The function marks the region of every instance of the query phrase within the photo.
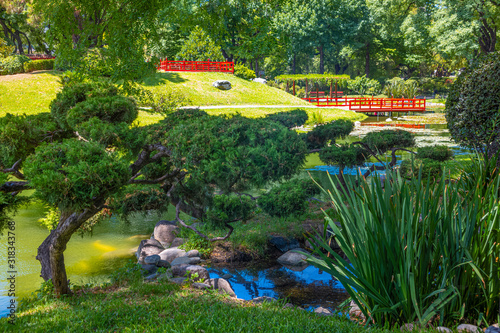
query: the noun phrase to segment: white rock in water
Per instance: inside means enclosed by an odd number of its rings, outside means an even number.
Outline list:
[[[255,78],[253,79],[252,80],[252,81],[265,84],[267,83],[267,80],[262,78]]]
[[[357,127],[361,126],[361,122],[360,121],[356,121],[354,122],[355,126],[356,127]]]
[[[225,80],[217,80],[212,83],[212,87],[213,86],[218,89],[223,90],[230,90],[231,88],[231,84],[229,81]]]
[[[392,119],[391,118],[387,118],[386,121],[387,122],[392,122]]]

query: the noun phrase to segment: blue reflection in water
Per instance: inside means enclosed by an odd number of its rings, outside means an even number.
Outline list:
[[[228,279],[237,297],[246,300],[250,300],[256,297],[266,296],[278,299],[287,299],[289,303],[307,308],[314,308],[320,306],[332,309],[332,310],[346,299],[348,295],[340,282],[327,273],[313,266],[297,268],[293,267],[276,266],[276,267],[261,269],[239,269],[223,267],[220,268],[214,267],[209,268],[210,278],[218,278],[228,274],[233,276]]]

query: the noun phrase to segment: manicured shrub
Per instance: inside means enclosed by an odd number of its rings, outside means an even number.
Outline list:
[[[327,147],[326,147],[320,151],[319,156],[322,161],[330,165],[336,164],[341,167],[352,167],[363,164],[366,159],[366,153],[364,149],[360,146],[356,145],[344,145],[340,146],[332,145]]]
[[[16,74],[25,72],[24,71],[24,64],[31,61],[29,58],[23,55],[13,55],[5,58],[0,59],[0,75]]]
[[[249,196],[225,195],[216,195],[213,199],[210,209],[207,211],[205,220],[210,223],[216,226],[222,226],[227,223],[241,220],[244,221],[248,220],[251,216],[256,207],[256,203]]]
[[[455,142],[464,146],[478,149],[485,152],[490,155],[496,153],[500,144],[500,134],[498,126],[499,121],[500,99],[500,52],[496,52],[482,57],[480,61],[462,73],[452,86],[446,102],[446,118],[450,133]]]
[[[284,127],[291,128],[303,125],[307,121],[308,117],[307,112],[301,109],[291,110],[291,111],[275,113],[276,114],[269,114],[264,118],[281,123]]]
[[[137,107],[134,101],[130,98],[119,96],[108,96],[106,97],[97,97],[89,98],[84,101],[77,104],[67,112],[66,118],[67,124],[73,128],[93,117],[95,117],[105,122],[114,123],[124,122],[128,124],[132,123],[138,115]]]
[[[118,93],[118,89],[114,86],[110,84],[98,83],[77,83],[72,85],[67,85],[63,87],[62,91],[57,94],[55,99],[50,104],[51,113],[54,118],[63,129],[71,129],[66,120],[68,111],[78,104],[92,97],[116,96]]]
[[[418,178],[421,169],[422,174],[422,178],[426,181],[428,176],[432,182],[439,179],[442,177],[443,167],[441,162],[427,158],[422,159],[410,160],[403,160],[400,166],[400,172],[402,176],[408,179],[411,178]]]
[[[263,211],[272,216],[284,217],[292,215],[299,215],[305,213],[308,205],[307,199],[319,192],[319,188],[315,185],[313,181],[309,179],[296,179],[282,184],[273,188],[259,198],[258,201],[259,207],[261,207]]]
[[[361,95],[368,94],[376,94],[380,93],[381,88],[381,84],[376,80],[367,78],[366,75],[362,75],[364,76],[359,76],[352,80],[348,80],[348,88],[353,91]]]
[[[27,62],[24,63],[24,71],[28,73],[33,71],[40,70],[50,70],[54,69],[54,64],[55,60],[53,59],[42,59],[40,60],[35,60]]]
[[[381,131],[368,133],[362,140],[363,143],[367,144],[370,149],[383,153],[390,149],[394,147],[413,147],[415,143],[414,135],[408,131],[398,130],[383,130]]]
[[[331,141],[333,142],[337,139],[346,137],[354,128],[354,123],[350,121],[346,120],[336,120],[336,121],[323,125],[317,126],[311,131],[306,134],[308,147],[310,149],[316,149],[324,147],[327,143]]]
[[[248,80],[250,80],[256,78],[255,72],[244,65],[242,64],[235,64],[234,69],[234,75],[241,78]]]
[[[417,149],[417,155],[419,159],[429,159],[437,161],[442,162],[449,160],[453,157],[453,151],[448,147],[444,145],[435,145],[433,146],[421,147]]]

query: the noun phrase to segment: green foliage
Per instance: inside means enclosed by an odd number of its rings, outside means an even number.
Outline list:
[[[196,61],[224,61],[220,47],[216,45],[207,33],[200,27],[196,25],[189,36],[182,46],[181,50],[177,53],[176,58],[177,60]]]
[[[55,99],[50,103],[51,114],[62,129],[70,129],[67,119],[68,112],[79,103],[83,102],[92,97],[99,97],[116,96],[118,92],[117,88],[113,85],[102,83],[77,83],[70,85],[65,85],[62,90],[57,94]]]
[[[48,209],[45,216],[39,219],[38,220],[39,223],[50,231],[54,229],[57,225],[59,221],[60,217],[60,212],[57,208],[49,206],[47,206]]]
[[[36,149],[34,154],[30,155],[25,162],[24,171],[32,186],[37,189],[36,196],[50,205],[56,206],[62,211],[79,211],[93,206],[96,199],[105,198],[123,186],[131,176],[128,167],[128,162],[117,157],[116,153],[106,152],[100,144],[81,141],[73,139],[67,139],[61,143],[41,145]]]
[[[330,165],[338,164],[340,168],[358,166],[363,164],[368,156],[365,150],[361,147],[357,145],[342,145],[338,146],[332,145],[327,147],[320,151],[319,156],[322,161]]]
[[[307,121],[308,117],[307,112],[301,109],[298,109],[285,112],[281,112],[267,115],[265,118],[274,121],[281,123],[284,126],[290,129],[291,128],[301,126]]]
[[[317,186],[309,179],[295,179],[272,188],[258,199],[258,205],[265,212],[271,216],[286,217],[292,215],[300,215],[305,213],[308,206],[307,199],[319,192]]]
[[[41,142],[55,140],[60,140],[61,138],[68,137],[68,133],[61,130],[49,113],[42,113],[37,115],[27,115],[15,116],[8,114],[4,117],[0,118],[0,169],[9,168],[17,161],[33,153],[35,149]]]
[[[406,148],[415,146],[415,139],[413,134],[407,131],[399,130],[383,130],[381,131],[368,133],[362,140],[363,143],[367,144],[369,148],[376,152],[383,153],[393,148],[398,147],[402,147]]]
[[[42,59],[40,60],[34,60],[27,62],[24,63],[24,72],[28,73],[31,72],[39,70],[53,70],[54,68],[54,59]]]
[[[418,158],[423,159],[431,159],[436,161],[443,162],[449,160],[453,157],[453,152],[448,146],[442,145],[436,145],[432,146],[420,147],[417,150],[417,154]]]
[[[431,181],[439,180],[442,175],[443,171],[443,167],[442,163],[436,160],[431,159],[427,158],[421,158],[414,160],[403,160],[400,166],[400,172],[402,177],[409,178],[419,178],[419,172],[422,172],[422,175],[426,180],[428,176]]]
[[[423,94],[429,95],[438,94],[448,94],[449,91],[455,79],[447,77],[434,77],[430,78],[412,78],[417,81]]]
[[[24,64],[31,61],[29,58],[23,55],[14,55],[3,58],[0,58],[0,75],[14,74],[23,73],[24,71]]]
[[[212,252],[214,247],[213,243],[201,237],[195,233],[191,231],[189,232],[187,237],[183,236],[185,240],[183,244],[178,247],[186,251],[195,250],[195,249],[199,251],[201,257],[208,259]],[[201,230],[204,231],[206,230]]]
[[[409,80],[405,81],[400,78],[396,77],[387,81],[384,89],[384,93],[390,98],[408,98],[412,99],[415,98],[419,90],[419,86],[416,80]]]
[[[95,78],[102,77],[111,77],[113,74],[113,68],[108,56],[106,54],[108,49],[104,48],[93,48],[88,50],[82,61],[79,65],[75,70],[78,72],[85,73],[85,75]]]
[[[337,139],[346,137],[354,128],[354,123],[350,121],[346,120],[337,120],[330,123],[314,127],[314,129],[306,134],[306,138],[307,144],[309,149],[315,149],[322,148],[331,141],[331,142],[335,142]]]
[[[30,201],[29,198],[22,196],[15,196],[10,193],[0,192],[0,234],[3,234],[3,232],[7,227],[10,230],[15,231],[15,223],[12,219],[12,215],[14,215],[19,207],[24,204],[26,204]],[[3,184],[9,180],[9,175],[0,172],[0,184]]]
[[[331,199],[339,217],[340,227],[327,217],[328,225],[332,229],[336,241],[347,258],[343,258],[330,248],[326,241],[322,241],[319,247],[327,250],[331,258],[319,251],[315,252],[321,259],[309,256],[309,262],[338,278],[356,303],[378,326],[395,325],[416,321],[425,326],[431,319],[439,318],[440,325],[454,322],[461,318],[476,318],[479,313],[488,321],[495,321],[497,317],[500,270],[495,262],[500,255],[499,238],[500,215],[496,212],[499,198],[498,193],[500,182],[498,177],[487,187],[486,196],[479,195],[477,186],[464,196],[459,194],[462,182],[446,184],[443,180],[435,185],[420,178],[405,180],[395,173],[387,170],[387,177],[382,187],[380,180],[375,179],[370,182],[359,178],[362,184],[354,194],[354,183],[349,183],[349,196],[334,188]]]
[[[232,222],[240,220],[245,221],[252,217],[256,206],[255,202],[250,198],[246,196],[226,195],[216,195],[214,198],[206,214],[206,221],[216,226],[220,226],[226,223]]]
[[[349,75],[340,75],[334,74],[327,73],[323,74],[294,74],[280,75],[275,78],[278,80],[282,80],[286,82],[301,81],[308,80],[312,84],[316,83],[320,83],[329,84],[331,80],[337,81],[342,85],[350,79]]]
[[[147,212],[155,211],[160,214],[168,211],[169,204],[170,202],[168,197],[165,192],[153,187],[146,186],[141,188],[135,188],[115,195],[110,204],[114,211],[120,215],[120,217],[127,219],[132,213],[137,213],[145,215],[150,214]]]
[[[97,97],[89,98],[75,105],[67,113],[66,118],[66,122],[70,127],[75,128],[77,125],[95,117],[105,122],[114,123],[118,123],[122,122],[130,124],[137,118],[138,112],[135,101],[129,98],[120,96],[108,96],[106,97]]]
[[[15,47],[13,46],[9,46],[7,42],[2,38],[0,36],[0,59],[5,58],[12,54],[14,51]]]
[[[488,152],[495,153],[500,139],[499,131],[500,119],[500,51],[484,57],[476,64],[466,70],[454,83],[451,89],[446,102],[446,118],[451,135],[455,142],[464,146]]]
[[[354,79],[348,81],[348,88],[356,92],[361,95],[369,94],[376,95],[380,93],[381,89],[381,84],[376,80],[367,78],[365,74],[362,76],[358,76]]]
[[[234,75],[241,78],[248,80],[250,80],[256,78],[255,72],[249,68],[242,64],[238,63],[234,65]]]

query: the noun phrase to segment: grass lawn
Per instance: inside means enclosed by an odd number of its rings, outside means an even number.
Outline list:
[[[188,105],[198,106],[217,105],[309,105],[309,103],[291,95],[279,89],[267,86],[267,85],[246,80],[237,77],[231,74],[223,73],[194,73],[172,72],[163,72],[147,78],[142,83],[144,87],[157,93],[166,92],[180,92],[189,100]],[[232,89],[225,91],[220,90],[212,86],[212,83],[217,80],[226,80],[230,81],[232,85]]]
[[[49,107],[50,103],[55,97],[60,88],[60,84],[58,80],[61,72],[55,71],[34,72],[36,73],[12,75],[4,76],[0,76],[0,117],[4,117],[6,113],[17,114],[25,114],[30,115],[45,112],[49,112]]]
[[[355,324],[345,318],[337,317],[322,317],[310,312],[295,308],[283,308],[283,302],[267,303],[259,305],[222,296],[210,291],[200,291],[176,285],[166,281],[144,283],[136,270],[129,266],[130,272],[125,272],[125,268],[116,275],[121,280],[99,287],[88,286],[76,289],[75,296],[57,298],[46,292],[42,292],[23,302],[18,311],[15,325],[9,324],[6,318],[0,319],[0,331],[5,332],[181,332],[333,332],[339,333],[358,332],[382,333],[392,331],[381,329],[368,329]]]

